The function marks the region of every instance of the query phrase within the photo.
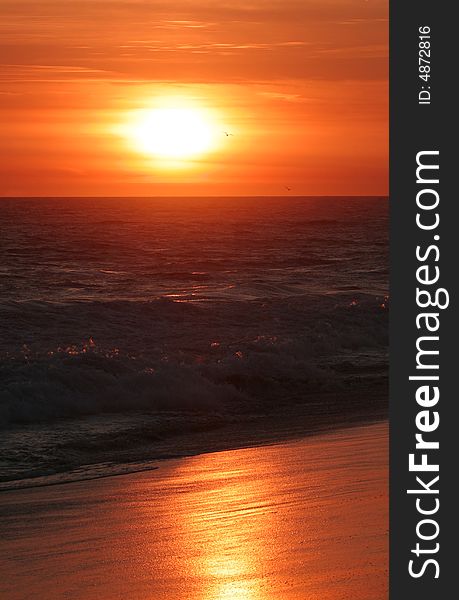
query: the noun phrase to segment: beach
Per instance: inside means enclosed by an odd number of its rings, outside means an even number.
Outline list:
[[[387,466],[387,422],[377,422],[266,445],[210,453],[158,462],[156,470],[81,482],[0,493],[0,551],[1,555],[0,596],[9,600],[122,600],[350,600],[381,600],[387,597]]]
[[[328,0],[228,2],[190,0],[2,0],[0,31],[7,58],[0,67],[2,123],[0,218],[0,600],[388,600],[388,512],[389,260],[387,3]]]

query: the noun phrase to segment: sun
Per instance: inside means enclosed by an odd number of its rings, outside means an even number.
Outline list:
[[[141,153],[165,160],[180,161],[195,159],[211,151],[216,145],[215,127],[210,116],[205,110],[197,108],[170,107],[141,110],[128,128],[128,134],[136,149]]]

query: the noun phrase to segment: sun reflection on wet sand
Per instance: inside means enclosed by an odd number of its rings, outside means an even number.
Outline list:
[[[189,499],[198,510],[186,512],[181,520],[179,538],[184,541],[186,547],[200,549],[196,555],[193,566],[196,575],[204,583],[200,598],[208,600],[261,600],[265,597],[262,590],[262,581],[267,553],[266,536],[273,528],[274,511],[268,498],[273,486],[270,478],[263,479],[261,472],[246,471],[243,456],[230,452],[205,455],[192,460],[187,467],[199,474],[199,484],[193,497]]]
[[[338,600],[384,600],[387,596],[387,424],[377,424],[275,445],[215,453],[162,463],[157,471],[76,484],[1,494],[0,507],[5,515],[1,540],[6,540],[9,555],[0,590],[8,599],[31,598],[52,600],[65,597],[88,600]],[[55,582],[50,589],[49,577]]]

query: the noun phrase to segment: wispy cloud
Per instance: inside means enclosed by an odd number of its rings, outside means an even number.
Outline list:
[[[369,171],[385,176],[381,163],[387,148],[387,0],[161,0],[0,0],[0,104],[2,124],[3,170],[11,172],[10,181],[14,189],[23,189],[22,172],[29,171],[31,185],[52,190],[57,172],[60,186],[83,184],[89,191],[98,179],[107,187],[121,169],[126,169],[127,178],[141,177],[145,171],[126,163],[126,155],[101,131],[123,114],[147,106],[160,95],[181,94],[222,111],[232,128],[244,133],[231,138],[229,148],[239,149],[209,160],[208,168],[215,167],[223,182],[267,177],[297,178],[305,187],[312,172],[321,172],[324,189],[333,180],[343,193],[365,177],[347,167],[339,172],[332,166],[337,154],[347,152],[355,165],[369,164]],[[94,182],[70,177],[71,168],[82,174],[94,168]]]

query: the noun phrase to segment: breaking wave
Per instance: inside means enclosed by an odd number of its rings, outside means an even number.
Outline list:
[[[67,305],[11,303],[2,311],[10,324],[25,320],[23,336],[32,339],[15,352],[9,351],[2,356],[1,373],[4,384],[0,393],[0,423],[4,427],[19,423],[30,423],[79,416],[140,410],[192,412],[262,410],[277,402],[303,402],[313,393],[343,389],[365,379],[378,378],[386,372],[387,328],[387,298],[342,294],[338,296],[296,298],[280,301],[227,302],[190,304],[163,300],[148,302],[71,303]],[[75,344],[76,328],[83,323],[86,329],[83,341]],[[63,340],[57,347],[51,343],[57,335]],[[14,335],[21,337],[16,328]]]
[[[387,200],[379,198],[304,198],[130,199],[3,200],[0,209],[0,254],[2,258],[0,289],[0,416],[2,467],[1,480],[8,481],[90,469],[98,473],[110,473],[124,465],[157,456],[162,442],[193,432],[211,433],[222,427],[241,427],[271,415],[293,415],[305,407],[315,413],[331,411],[330,397],[334,395],[334,414],[348,414],[351,394],[361,397],[360,412],[370,405],[374,390],[383,390],[387,382],[388,311]],[[164,454],[179,452],[172,442]]]

